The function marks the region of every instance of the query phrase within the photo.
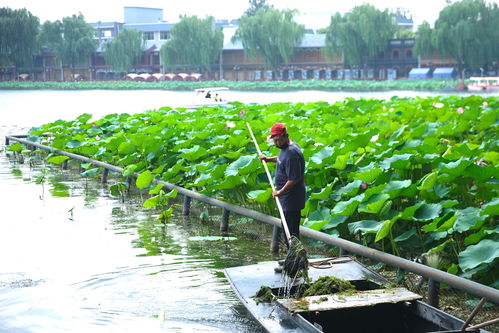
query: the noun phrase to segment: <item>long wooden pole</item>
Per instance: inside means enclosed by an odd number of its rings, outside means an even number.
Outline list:
[[[291,242],[291,237],[284,214],[281,204],[278,197],[275,197],[282,223],[286,236],[288,240],[288,244],[292,243]],[[273,192],[275,191],[275,187],[269,170],[267,164],[265,160],[262,160],[267,176]],[[247,126],[252,138],[256,148],[259,156],[262,155],[260,148],[251,128],[250,124],[247,122]]]

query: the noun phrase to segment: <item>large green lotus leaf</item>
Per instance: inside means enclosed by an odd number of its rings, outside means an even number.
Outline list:
[[[77,140],[71,140],[67,142],[66,145],[67,148],[77,148],[85,144],[84,142],[81,142]]]
[[[496,225],[494,229],[481,229],[477,232],[470,235],[465,238],[464,243],[466,245],[470,245],[478,243],[480,240],[489,235],[495,235],[499,234],[499,224],[497,225]]]
[[[250,191],[247,195],[248,198],[257,202],[264,203],[268,201],[272,194],[272,189],[270,188],[266,190],[258,190]]]
[[[354,213],[357,208],[359,203],[363,200],[364,196],[364,194],[363,194],[356,196],[347,201],[342,201],[337,203],[333,209],[331,211],[331,216],[339,216],[337,215],[346,216],[350,216]]]
[[[401,216],[402,219],[407,220],[413,220],[414,218],[414,216],[415,212],[424,204],[421,202],[412,206],[406,207],[402,213]]]
[[[333,193],[334,198],[335,200],[339,200],[343,195],[346,196],[353,196],[357,195],[358,192],[363,181],[359,180],[355,180],[340,188]]]
[[[395,242],[404,242],[408,240],[418,233],[416,228],[413,228],[407,231],[395,238],[394,239]]]
[[[439,173],[446,173],[452,176],[456,177],[461,175],[468,166],[472,163],[471,161],[467,159],[462,158],[457,161],[448,163],[441,163],[439,166]]]
[[[150,185],[154,178],[153,174],[148,170],[146,170],[144,171],[138,175],[136,182],[136,184],[137,188],[142,189]]]
[[[314,230],[318,231],[322,229],[323,227],[324,226],[328,224],[330,222],[327,220],[311,220],[307,219],[303,224],[304,227]]]
[[[343,170],[346,168],[348,160],[349,160],[351,153],[347,153],[347,154],[337,156],[335,162],[331,167],[335,169],[342,170]]]
[[[481,182],[489,180],[489,179],[493,179],[499,172],[498,168],[497,167],[493,165],[485,166],[481,166],[474,164],[470,164],[465,170],[463,175],[477,180]]]
[[[424,225],[421,229],[425,232],[431,232],[435,231],[439,229],[438,231],[445,231],[451,227],[452,227],[454,222],[456,218],[453,211],[449,211],[444,214],[444,216],[436,218],[430,223]]]
[[[222,154],[222,156],[232,160],[240,157],[242,152],[245,149],[243,148],[240,149],[235,151],[230,151],[224,154]]]
[[[118,146],[118,150],[119,154],[124,155],[128,155],[133,153],[136,151],[136,147],[133,143],[126,141],[124,142],[123,142]]]
[[[25,139],[28,141],[35,142],[39,142],[41,141],[41,137],[37,135],[27,135],[29,136]]]
[[[137,165],[135,164],[131,164],[129,165],[128,165],[123,169],[122,174],[124,177],[128,177],[134,174],[135,170],[137,169]]]
[[[206,155],[207,151],[205,148],[198,145],[195,146],[191,148],[180,149],[181,152],[180,157],[185,159],[189,161],[193,161],[197,160]]]
[[[378,176],[383,173],[383,169],[382,169],[378,167],[372,162],[367,166],[362,168],[359,168],[359,171],[354,175],[354,179],[363,181],[369,183],[375,181]]]
[[[88,122],[92,117],[92,114],[86,113],[84,114],[82,114],[76,118],[76,121],[82,124],[84,124]]]
[[[395,180],[396,181],[390,181],[387,185],[384,190],[384,192],[391,196],[390,197],[390,198],[394,198],[398,197],[400,192],[404,189],[408,187],[412,184],[412,182],[409,178],[408,180],[403,180],[399,181]]]
[[[359,212],[363,212],[367,213],[378,214],[386,201],[391,197],[387,194],[385,193],[375,194],[369,197],[369,199],[360,203],[358,209]]]
[[[309,160],[309,165],[312,169],[315,165],[316,168],[320,168],[324,167],[324,165],[332,163],[334,159],[335,150],[333,148],[329,147],[325,147],[317,153],[312,156]]]
[[[403,125],[392,134],[389,139],[392,141],[400,137],[404,132],[407,128],[408,127],[407,125]]]
[[[392,219],[388,220],[386,220],[378,230],[376,234],[375,242],[377,242],[383,239],[390,234],[390,232],[393,226],[398,219],[398,216],[397,216]]]
[[[308,218],[310,219],[308,220],[330,220],[331,218],[331,211],[329,208],[325,207],[318,207],[317,210],[316,210],[309,214]]]
[[[98,174],[99,168],[90,168],[85,171],[80,173],[83,177],[92,177]]]
[[[69,157],[65,156],[54,156],[47,159],[47,162],[57,164],[61,164],[65,161],[69,159]]]
[[[419,221],[426,221],[431,220],[437,218],[440,214],[442,207],[440,204],[431,204],[423,203],[414,213],[414,219],[418,220]]]
[[[496,197],[489,202],[483,205],[481,210],[480,215],[496,216],[499,215],[499,198]]]
[[[348,216],[335,216],[331,218],[330,218],[329,222],[321,228],[324,230],[327,230],[335,228],[339,225],[345,222],[348,218]]]
[[[405,169],[409,167],[411,163],[410,159],[415,155],[411,154],[401,154],[399,155],[394,155],[391,157],[384,160],[380,163],[380,166],[385,170],[390,168],[401,169]]]
[[[361,234],[376,234],[383,224],[383,222],[372,220],[364,220],[360,221],[351,223],[348,224],[348,228],[350,232],[352,235]]]
[[[211,174],[209,173],[202,173],[191,185],[191,186],[202,187],[206,185],[206,183],[214,181],[213,180],[213,178]]]
[[[236,175],[232,175],[234,176],[229,176],[224,178],[220,183],[215,185],[214,188],[219,189],[231,189],[235,188],[243,183],[243,177],[242,177]]]
[[[332,183],[329,183],[321,192],[317,193],[312,193],[309,198],[309,200],[316,200],[327,199],[330,197],[333,187],[336,183],[338,180],[338,178],[335,178]]]
[[[463,251],[459,254],[458,259],[459,265],[461,269],[465,272],[483,264],[491,263],[496,260],[499,256],[499,243],[497,240],[487,239],[482,239],[478,244],[469,246]]]
[[[241,156],[240,155],[239,159],[230,164],[225,171],[225,176],[245,175],[253,172],[257,170],[261,165],[258,159],[253,156],[249,155]]]
[[[419,189],[417,190],[428,190],[433,189],[434,185],[435,186],[438,176],[439,175],[435,172],[433,172],[427,174],[421,179],[420,184],[417,188]]]
[[[497,165],[499,161],[499,153],[495,151],[489,151],[491,152],[486,152],[484,155],[484,160],[491,163],[493,165]]]
[[[462,233],[467,231],[480,228],[483,223],[486,219],[487,216],[480,216],[480,209],[473,207],[468,207],[468,208],[461,210],[456,211],[457,218],[454,227],[455,230]]]

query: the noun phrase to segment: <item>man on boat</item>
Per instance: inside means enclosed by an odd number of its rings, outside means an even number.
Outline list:
[[[280,149],[279,156],[267,157],[263,154],[259,157],[261,161],[272,162],[277,163],[275,177],[276,189],[271,196],[279,198],[291,236],[300,237],[299,226],[300,228],[301,210],[305,207],[306,193],[304,178],[305,162],[301,149],[295,142],[290,140],[285,124],[277,123],[271,127],[271,134],[266,141],[273,141],[276,147]],[[288,241],[285,236],[287,246],[289,246]]]

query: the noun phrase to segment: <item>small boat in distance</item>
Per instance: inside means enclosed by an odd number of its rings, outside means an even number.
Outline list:
[[[462,332],[463,321],[443,311],[433,307],[421,301],[421,296],[406,289],[395,286],[388,280],[351,257],[344,257],[319,259],[309,263],[308,275],[311,283],[325,277],[330,277],[350,282],[355,287],[354,291],[327,295],[307,296],[296,298],[286,293],[290,286],[286,285],[281,273],[274,273],[275,262],[265,262],[252,265],[228,268],[224,270],[226,276],[236,294],[242,303],[266,331],[274,333],[322,332],[377,333],[423,333]],[[291,287],[291,294],[305,282],[299,278]],[[268,288],[264,297],[257,297],[263,287]],[[484,333],[488,332],[481,329],[472,329],[465,332]]]
[[[222,92],[229,90],[229,88],[223,87],[213,87],[209,88],[205,88],[195,89],[196,93],[194,101],[190,104],[185,107],[192,109],[202,107],[210,107],[214,106],[227,105],[228,101],[222,97]]]
[[[499,77],[471,77],[469,83],[467,87],[469,91],[499,91]]]

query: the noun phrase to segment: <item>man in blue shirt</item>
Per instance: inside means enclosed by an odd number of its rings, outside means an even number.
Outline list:
[[[290,233],[298,238],[300,237],[299,226],[300,228],[301,211],[305,205],[306,192],[304,178],[305,161],[300,147],[294,142],[290,140],[285,125],[281,123],[277,123],[272,126],[270,135],[267,140],[269,141],[273,140],[276,147],[280,149],[278,156],[268,157],[261,155],[259,160],[277,163],[275,175],[276,190],[271,196],[279,198]]]

